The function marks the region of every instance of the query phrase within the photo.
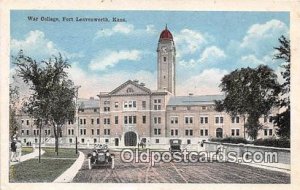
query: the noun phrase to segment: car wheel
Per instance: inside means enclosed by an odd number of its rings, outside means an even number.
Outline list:
[[[91,170],[92,168],[91,159],[89,157],[88,162],[88,169]]]
[[[113,164],[115,164],[114,159],[114,157],[111,157],[111,169],[114,169],[115,165]]]

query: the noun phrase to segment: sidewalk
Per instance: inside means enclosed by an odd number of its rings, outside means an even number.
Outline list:
[[[32,159],[38,156],[39,154],[39,149],[35,149],[33,152],[22,156],[21,155],[20,162],[10,162],[10,166],[13,165],[15,165],[27,160]],[[41,155],[43,155],[45,151],[43,150],[41,150]]]
[[[57,183],[68,183],[72,182],[73,178],[75,177],[79,170],[81,168],[85,158],[84,154],[80,151],[79,152],[79,156],[75,162],[74,161],[73,165],[57,178],[52,182]]]
[[[242,163],[240,164],[248,165],[254,167],[265,169],[269,170],[282,172],[290,174],[291,168],[289,164],[277,163]]]

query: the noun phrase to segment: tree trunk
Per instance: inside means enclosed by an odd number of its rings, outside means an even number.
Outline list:
[[[56,125],[54,123],[54,129],[55,143],[55,151],[58,156],[58,129]]]

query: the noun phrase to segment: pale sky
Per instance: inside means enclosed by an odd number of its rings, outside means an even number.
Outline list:
[[[95,97],[101,91],[111,91],[129,79],[137,79],[142,82],[146,83],[146,87],[156,90],[157,57],[156,50],[159,36],[166,24],[173,35],[177,52],[176,63],[176,71],[177,95],[187,95],[192,92],[196,95],[213,94],[221,94],[218,86],[222,77],[235,69],[243,67],[255,67],[260,64],[269,65],[279,75],[281,62],[272,59],[274,52],[273,47],[278,46],[278,38],[282,35],[289,36],[289,14],[285,12],[224,12],[146,11],[28,11],[16,10],[11,12],[11,54],[15,55],[21,49],[28,55],[38,60],[46,59],[60,52],[67,58],[72,67],[68,70],[70,78],[74,81],[76,85],[81,85],[79,96],[83,98]],[[116,17],[125,18],[127,22],[62,22],[63,17],[108,18]],[[27,16],[59,18],[61,22],[29,21]],[[12,66],[10,72],[15,73]]]

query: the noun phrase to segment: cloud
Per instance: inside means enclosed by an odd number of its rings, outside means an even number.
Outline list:
[[[92,96],[94,97],[101,92],[109,92],[111,91],[123,83],[130,79],[132,80],[136,79],[142,82],[146,83],[146,87],[152,89],[156,89],[156,72],[154,73],[142,70],[132,73],[127,72],[123,71],[118,71],[111,73],[99,75],[100,74],[94,74],[80,68],[78,63],[73,63],[71,68],[68,71],[70,77],[76,85],[80,85],[81,87],[79,90],[79,97],[84,98],[88,98]]]
[[[174,35],[174,40],[176,44],[177,50],[177,56],[180,57],[187,54],[192,54],[194,53],[202,47],[208,43],[208,42],[203,34],[199,32],[192,30],[188,29],[184,29],[179,32],[179,33]]]
[[[289,29],[287,25],[281,21],[274,19],[262,24],[255,24],[250,27],[247,32],[247,33],[241,42],[239,48],[245,49],[247,51],[251,50],[257,54],[261,53],[260,52],[264,53],[265,51],[270,49],[274,47],[278,42],[278,38],[282,35],[283,35],[287,36],[289,33]]]
[[[228,70],[223,70],[216,68],[210,68],[212,69],[207,69],[202,71],[199,75],[192,76],[183,82],[179,83],[177,89],[177,95],[187,95],[190,93],[192,93],[196,95],[204,95],[221,94],[220,90],[218,87],[221,82],[222,77],[230,72],[226,71]]]
[[[34,57],[36,59],[43,59],[48,58],[54,55],[58,55],[58,53],[61,53],[64,57],[69,58],[67,59],[74,58],[82,57],[85,56],[81,53],[72,53],[65,51],[61,49],[52,41],[46,38],[45,33],[39,30],[34,30],[25,35],[25,39],[23,40],[12,39],[11,42],[11,55],[15,55],[22,49],[26,55]]]
[[[130,50],[112,51],[108,51],[108,50],[94,58],[90,61],[89,68],[92,70],[104,70],[108,68],[109,67],[113,67],[117,64],[122,61],[137,61],[141,59],[141,51],[137,50]]]
[[[146,25],[146,27],[142,29],[135,29],[134,25],[125,23],[119,23],[117,24],[111,28],[102,29],[97,31],[95,35],[95,39],[97,39],[103,37],[107,37],[112,36],[117,34],[128,35],[133,35],[150,34],[156,34],[157,30],[156,30],[154,25]]]
[[[201,56],[197,59],[189,59],[188,61],[184,60],[183,59],[179,61],[179,64],[185,67],[194,67],[199,64],[213,64],[226,58],[226,56],[225,52],[221,49],[215,46],[209,46],[204,49],[200,55]]]

